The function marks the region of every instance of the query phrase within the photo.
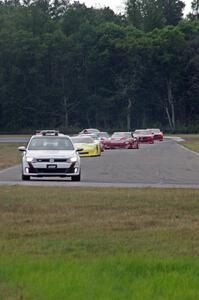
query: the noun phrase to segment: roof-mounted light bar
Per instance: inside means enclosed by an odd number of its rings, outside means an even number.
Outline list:
[[[58,136],[59,132],[60,131],[54,130],[41,130],[39,131],[40,130],[36,131],[36,135],[51,136]]]

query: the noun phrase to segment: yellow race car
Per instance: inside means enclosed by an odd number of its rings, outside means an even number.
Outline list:
[[[79,153],[80,157],[84,157],[99,156],[101,155],[101,148],[98,142],[95,142],[93,138],[89,136],[74,136],[76,137],[71,137],[71,139],[76,149],[82,149]]]

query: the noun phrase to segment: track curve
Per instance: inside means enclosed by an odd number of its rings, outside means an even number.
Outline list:
[[[168,139],[153,145],[141,145],[140,150],[129,150],[123,149],[119,150],[109,150],[104,152],[101,157],[93,158],[82,158],[82,181],[78,183],[71,182],[70,179],[62,179],[56,178],[52,179],[46,178],[38,179],[34,178],[29,182],[21,182],[21,169],[20,165],[16,166],[0,171],[0,185],[5,184],[15,185],[16,184],[47,186],[65,186],[98,187],[168,187],[182,187],[199,188],[199,155],[184,148],[183,148],[174,141]]]

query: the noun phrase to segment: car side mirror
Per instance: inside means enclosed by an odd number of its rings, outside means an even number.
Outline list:
[[[18,150],[22,152],[25,152],[26,151],[26,147],[25,146],[22,146],[18,147]]]

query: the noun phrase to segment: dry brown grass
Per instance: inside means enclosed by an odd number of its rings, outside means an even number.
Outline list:
[[[22,145],[21,144],[15,143],[0,143],[0,169],[3,169],[13,165],[20,163],[21,153],[20,154],[17,148]]]
[[[1,187],[0,192],[0,250],[12,251],[15,246],[17,251],[34,252],[40,252],[44,247],[46,251],[67,251],[68,244],[71,252],[88,250],[88,252],[114,251],[147,252],[155,254],[164,254],[199,255],[199,190],[170,190],[148,189],[79,189],[16,187]]]
[[[199,134],[192,134],[188,135],[189,134],[185,135],[179,135],[186,141],[179,143],[191,150],[196,151],[194,152],[199,152]]]

